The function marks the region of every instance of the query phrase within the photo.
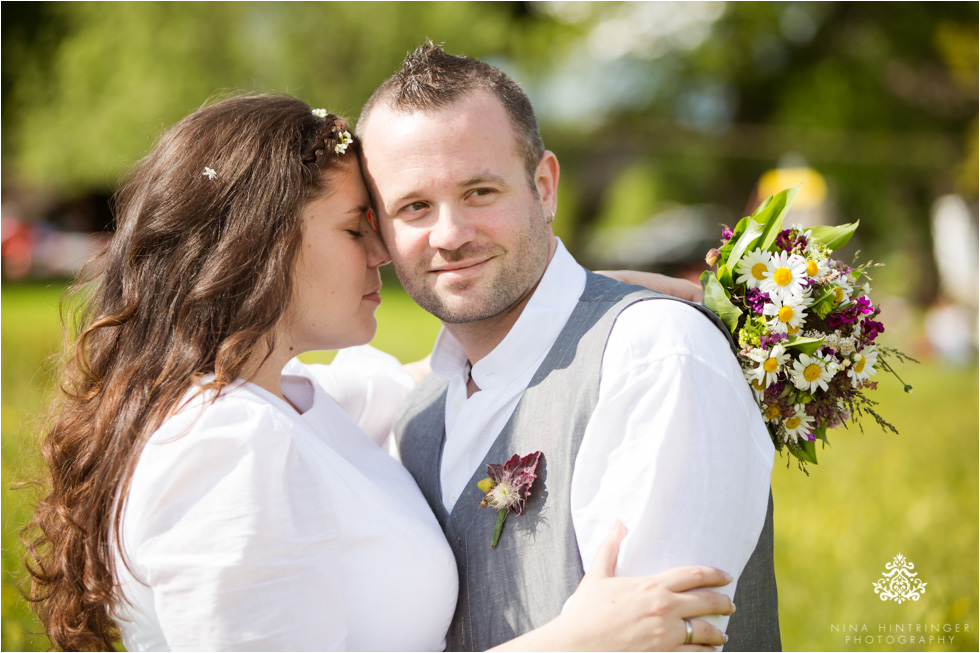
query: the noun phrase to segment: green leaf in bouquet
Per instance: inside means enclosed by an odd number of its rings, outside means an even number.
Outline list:
[[[735,226],[732,237],[726,242],[722,246],[719,250],[720,254],[718,264],[727,264],[729,256],[739,238],[744,232],[748,224],[752,220],[748,217],[743,217]]]
[[[728,265],[722,265],[718,267],[717,278],[722,285],[727,289],[734,286],[734,281],[731,269]]]
[[[790,450],[800,459],[813,464],[818,464],[816,454],[815,442],[806,440],[801,440],[800,443],[801,448],[799,450],[795,449]]]
[[[797,185],[771,196],[761,203],[746,222],[744,230],[733,247],[726,261],[727,265],[734,270],[738,262],[747,250],[758,248],[768,250],[781,230],[783,219],[789,209],[801,186]]]
[[[794,336],[790,336],[783,344],[786,349],[792,348],[804,354],[811,355],[821,346],[824,341],[824,337],[814,338]]]
[[[825,319],[829,313],[833,311],[836,305],[834,288],[830,288],[824,292],[810,305],[809,309],[811,313],[815,314],[822,319]]]
[[[738,262],[751,245],[757,242],[760,237],[763,233],[765,225],[760,223],[751,217],[742,219],[745,224],[745,228],[741,235],[736,239],[734,236],[729,242],[735,242],[725,262],[730,269],[734,269]],[[724,255],[724,247],[722,252]]]
[[[764,222],[765,228],[759,247],[764,250],[769,249],[782,229],[783,220],[800,189],[800,184],[779,192],[773,196],[763,211],[757,211],[753,217],[758,222]]]
[[[729,296],[721,282],[709,271],[704,271],[700,278],[703,290],[703,304],[720,318],[733,335],[736,331],[742,311],[730,301]]]
[[[828,226],[818,226],[811,229],[812,236],[823,244],[832,251],[836,250],[847,244],[859,225],[860,221],[834,227]]]
[[[828,445],[829,443],[827,439],[826,434],[827,429],[826,426],[821,426],[813,431],[813,435],[824,443],[824,446]]]

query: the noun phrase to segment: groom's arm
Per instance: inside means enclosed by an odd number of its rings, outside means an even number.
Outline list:
[[[617,575],[646,575],[682,565],[701,564],[724,569],[737,579],[756,546],[765,518],[774,450],[749,388],[723,334],[695,309],[676,301],[652,299],[625,309],[610,337],[603,363],[599,399],[578,455],[572,481],[572,514],[583,562],[586,568],[613,519],[620,518],[630,530],[621,550]],[[712,621],[724,631],[727,616]],[[722,590],[733,597],[736,582]]]

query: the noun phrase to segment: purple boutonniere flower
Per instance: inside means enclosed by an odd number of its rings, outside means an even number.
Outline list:
[[[494,464],[488,465],[488,477],[479,482],[478,486],[484,495],[479,507],[484,508],[490,507],[499,511],[491,542],[492,549],[497,546],[504,521],[508,513],[522,514],[536,476],[536,467],[543,453],[539,451],[523,457],[516,454],[504,465]]]

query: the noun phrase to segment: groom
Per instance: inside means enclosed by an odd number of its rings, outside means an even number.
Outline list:
[[[554,154],[544,149],[529,99],[509,77],[483,62],[449,55],[427,41],[369,98],[359,121],[366,177],[378,211],[380,228],[400,280],[412,298],[444,323],[431,358],[433,372],[416,390],[395,429],[404,461],[435,512],[457,557],[461,592],[448,639],[448,650],[484,650],[549,621],[560,612],[615,518],[630,529],[621,549],[617,575],[644,575],[687,564],[711,565],[730,572],[737,613],[714,621],[730,638],[725,650],[774,650],[780,647],[773,566],[769,479],[774,452],[762,419],[724,332],[701,308],[585,272],[553,234],[560,166]],[[479,508],[487,465],[537,451],[544,453],[524,513],[508,517],[497,548],[489,547],[496,512]]]

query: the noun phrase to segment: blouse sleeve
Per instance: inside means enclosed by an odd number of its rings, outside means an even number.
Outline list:
[[[401,402],[415,385],[414,380],[404,369],[397,358],[367,345],[340,350],[331,365],[305,365],[306,373],[314,379],[379,446],[385,446],[396,414]],[[287,367],[286,373],[296,369]],[[299,361],[293,361],[290,365],[297,365]]]
[[[222,409],[220,400],[195,421],[189,431],[167,441],[151,439],[135,472],[124,519],[124,544],[136,577],[150,586],[159,626],[171,650],[343,650],[347,640],[345,610],[339,590],[341,586],[337,519],[316,473],[290,433],[289,422],[272,408],[241,401]]]

